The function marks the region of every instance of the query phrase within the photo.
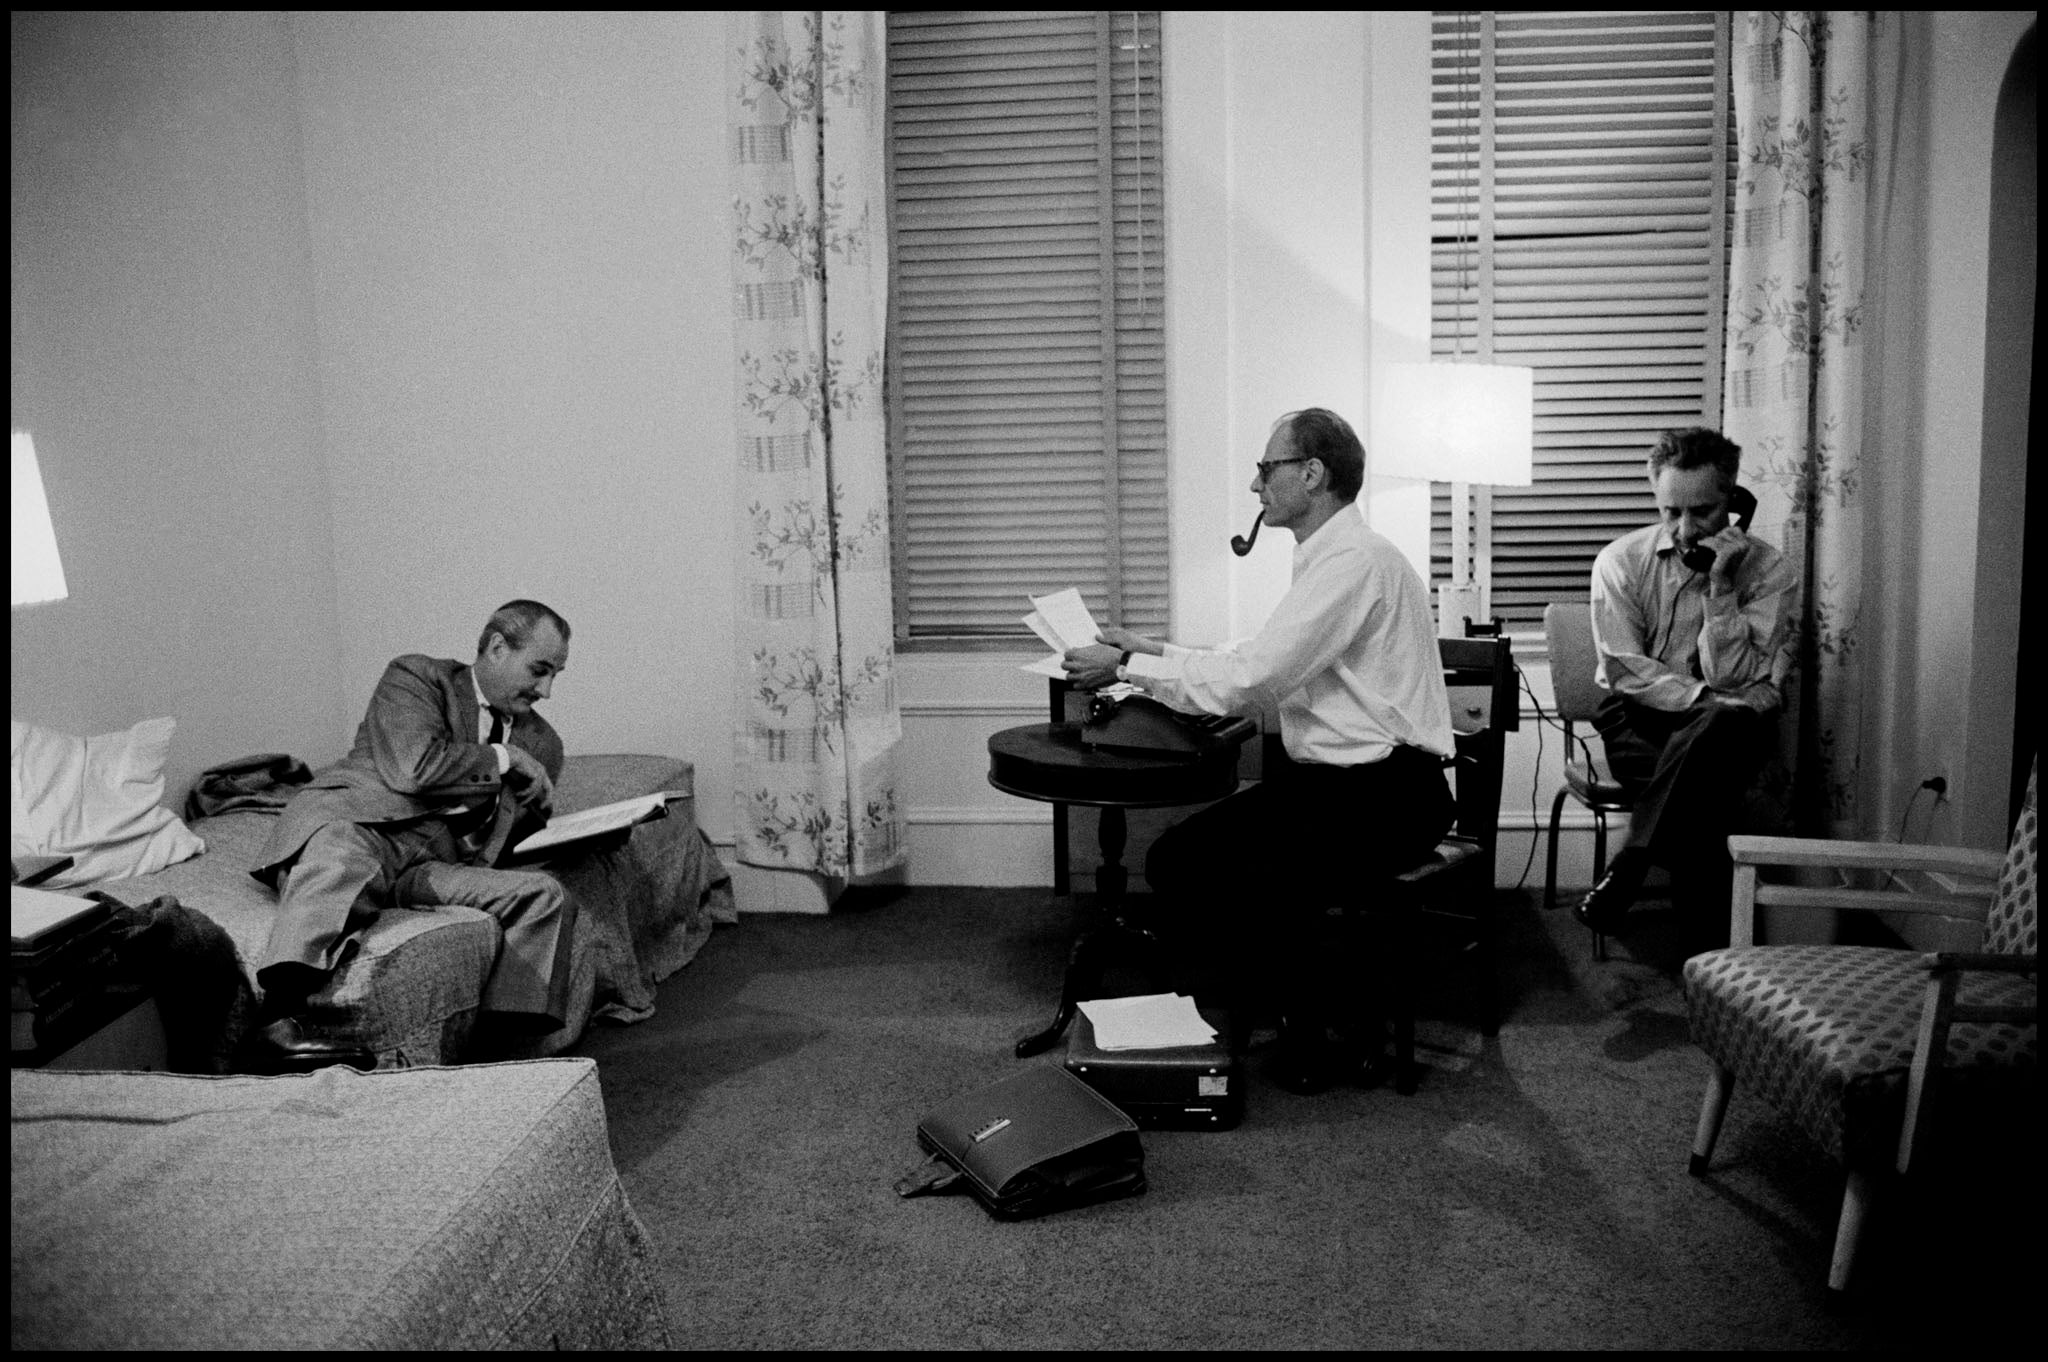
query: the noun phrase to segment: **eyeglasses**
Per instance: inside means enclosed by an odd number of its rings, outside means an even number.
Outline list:
[[[1272,471],[1275,467],[1286,464],[1304,463],[1310,460],[1305,457],[1292,457],[1283,459],[1257,462],[1256,467],[1257,482],[1264,484],[1269,480]]]

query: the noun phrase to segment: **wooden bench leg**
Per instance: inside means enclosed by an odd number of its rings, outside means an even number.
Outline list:
[[[1688,1171],[1695,1177],[1704,1176],[1724,1119],[1733,1083],[1733,1071],[1717,1065],[1710,1074],[1699,1117]]]
[[[1852,1168],[1848,1176],[1828,1280],[1830,1293],[1840,1293],[1846,1291],[1864,1226],[1875,1191],[1870,1175]]]

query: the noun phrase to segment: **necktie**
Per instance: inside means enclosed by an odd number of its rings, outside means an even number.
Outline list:
[[[458,806],[448,816],[450,829],[453,833],[465,862],[475,859],[491,827],[499,796],[495,793],[467,806]],[[503,741],[507,727],[504,715],[491,707],[491,723],[486,743],[495,744]]]

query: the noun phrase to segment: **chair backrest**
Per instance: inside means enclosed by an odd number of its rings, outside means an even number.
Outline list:
[[[1596,682],[1597,655],[1593,638],[1590,605],[1581,603],[1550,603],[1544,612],[1555,712],[1565,722],[1587,722],[1595,716],[1606,693]]]
[[[2030,775],[2021,815],[2016,823],[1997,891],[1985,922],[1984,950],[1998,954],[2039,954],[2038,908],[2039,890],[2038,858],[2037,761]]]

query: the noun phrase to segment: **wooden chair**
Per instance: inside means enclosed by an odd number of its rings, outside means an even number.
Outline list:
[[[1519,727],[1519,699],[1510,641],[1504,637],[1440,639],[1440,647],[1451,704],[1456,755],[1452,762],[1456,804],[1456,825],[1426,861],[1377,886],[1364,899],[1342,906],[1347,913],[1391,917],[1397,930],[1378,960],[1395,1039],[1395,1087],[1403,1095],[1413,1095],[1420,1076],[1414,1057],[1415,992],[1412,962],[1420,946],[1422,919],[1455,919],[1470,930],[1483,1035],[1497,1035],[1501,1017],[1496,968],[1495,862],[1506,733]]]
[[[1791,1117],[1848,1170],[1828,1284],[1838,1294],[1848,1284],[1865,1218],[1881,1181],[1892,1170],[1906,1175],[1942,1097],[2038,1105],[2038,838],[2036,772],[2007,852],[1750,836],[1730,837],[1736,877],[1731,909],[1731,947],[1689,959],[1684,971],[1692,1037],[1713,1063],[1693,1145],[1690,1172],[1705,1175],[1733,1087],[1739,1082]],[[1865,946],[1756,946],[1754,909],[1761,904],[1935,916],[1980,924],[1982,953],[1933,953]],[[1758,871],[1765,866],[1962,877],[1974,885],[1940,893],[1864,888],[1818,888],[1763,883]]]
[[[1554,712],[1562,722],[1565,736],[1564,785],[1555,796],[1550,816],[1544,903],[1546,911],[1557,908],[1558,847],[1563,806],[1569,797],[1590,811],[1596,820],[1593,882],[1597,884],[1605,869],[1609,817],[1629,815],[1634,797],[1614,778],[1583,736],[1574,735],[1574,724],[1591,724],[1605,695],[1596,680],[1597,655],[1592,634],[1590,606],[1584,603],[1554,603],[1545,608],[1545,626],[1551,671]],[[1607,959],[1605,936],[1593,934],[1593,958]]]

